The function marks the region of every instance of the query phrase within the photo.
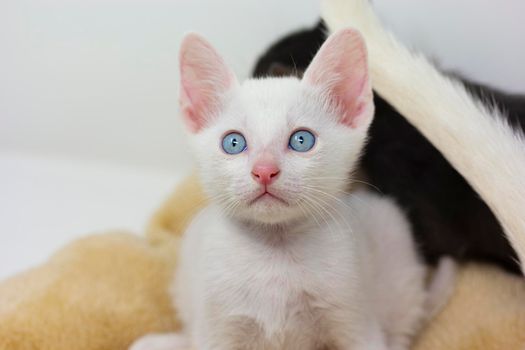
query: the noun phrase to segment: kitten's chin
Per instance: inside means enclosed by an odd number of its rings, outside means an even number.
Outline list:
[[[285,224],[289,222],[294,221],[304,216],[304,213],[296,206],[275,198],[262,198],[264,199],[249,203],[243,208],[237,211],[234,215],[243,220],[249,221],[262,224],[275,225]]]

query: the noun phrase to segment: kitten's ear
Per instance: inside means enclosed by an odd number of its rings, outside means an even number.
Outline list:
[[[374,111],[373,96],[369,77],[366,46],[360,33],[353,29],[343,29],[330,36],[322,46],[305,73],[303,79],[304,83],[320,88],[339,108],[341,115],[340,122],[353,128],[367,126],[371,120]]]
[[[220,112],[222,96],[237,83],[235,76],[232,71],[228,68],[222,58],[211,45],[203,38],[196,34],[191,33],[185,36],[180,49],[180,55],[179,59],[181,84],[180,89],[180,100],[179,100],[181,112],[190,131],[197,132],[202,129],[214,114]]]

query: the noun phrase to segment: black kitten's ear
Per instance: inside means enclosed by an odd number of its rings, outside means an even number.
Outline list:
[[[295,69],[294,67],[286,65],[282,63],[278,62],[273,62],[270,66],[268,70],[269,77],[270,76],[278,77],[295,76],[301,78],[303,75],[304,71]]]

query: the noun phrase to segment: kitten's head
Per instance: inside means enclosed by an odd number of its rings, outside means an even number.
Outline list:
[[[182,45],[180,55],[181,87],[180,102],[182,115],[190,133],[200,171],[200,177],[208,195],[231,215],[263,223],[281,223],[304,216],[325,216],[330,204],[346,189],[349,175],[355,166],[365,142],[367,132],[374,110],[368,71],[366,48],[359,33],[351,29],[344,29],[332,35],[321,48],[306,71],[302,80],[294,78],[273,78],[249,80],[241,84],[208,42],[194,34],[188,34]]]

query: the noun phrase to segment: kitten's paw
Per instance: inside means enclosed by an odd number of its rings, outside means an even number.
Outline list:
[[[427,287],[427,299],[425,305],[426,313],[429,320],[439,313],[446,305],[453,294],[455,289],[458,265],[452,258],[445,256],[440,259],[437,266]]]
[[[180,334],[172,333],[168,333],[164,334],[150,334],[140,338],[133,343],[128,350],[191,350],[191,345],[188,338]]]

